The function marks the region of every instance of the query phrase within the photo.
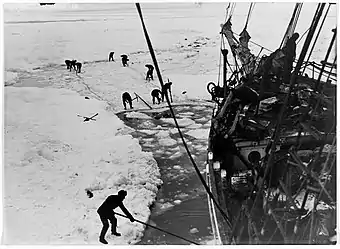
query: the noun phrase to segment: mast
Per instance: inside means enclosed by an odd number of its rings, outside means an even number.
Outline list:
[[[326,4],[324,3],[320,3],[316,12],[315,16],[312,21],[311,26],[303,47],[297,64],[293,72],[290,82],[289,91],[286,96],[283,105],[281,109],[276,127],[272,136],[271,142],[267,148],[268,153],[267,154],[267,160],[265,160],[266,167],[265,165],[264,179],[268,174],[274,159],[274,153],[276,149],[276,145],[278,141],[280,134],[280,129],[284,114],[287,108],[288,102],[296,80],[299,71],[303,62],[305,56],[310,45],[311,41],[316,29],[318,23],[321,17],[324,8]],[[252,215],[254,209],[253,209],[260,195],[257,195],[250,213]],[[258,188],[261,192],[263,185],[264,181],[263,180],[259,182]]]

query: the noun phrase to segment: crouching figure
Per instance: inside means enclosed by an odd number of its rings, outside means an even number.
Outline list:
[[[130,94],[128,92],[124,92],[122,95],[122,100],[125,111],[126,109],[126,103],[128,103],[130,107],[130,109],[133,109],[132,103],[132,99]]]

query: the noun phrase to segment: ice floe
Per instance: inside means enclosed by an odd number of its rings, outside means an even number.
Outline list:
[[[139,112],[128,112],[124,115],[128,118],[143,119],[152,119],[149,115]]]
[[[162,131],[158,131],[158,134],[157,132],[156,136],[161,138],[170,137],[170,134],[168,130],[160,130]]]
[[[170,159],[175,159],[181,157],[183,153],[181,152],[177,152],[175,153],[168,158]]]
[[[194,124],[193,124],[189,126],[188,126],[185,128],[192,129],[198,129],[202,127],[202,124],[196,123]]]
[[[206,122],[208,119],[204,117],[200,118],[195,119],[196,122]]]
[[[195,124],[195,121],[191,120],[193,119],[185,118],[179,118],[178,120],[177,118],[178,125],[181,127],[185,127],[190,125]],[[174,119],[170,118],[162,118],[161,120],[166,123],[172,124],[175,125]]]
[[[146,129],[156,127],[156,126],[152,121],[148,120],[147,121],[140,123],[139,126],[140,127],[144,129]]]
[[[155,130],[148,130],[144,129],[146,130],[140,130],[138,131],[146,134],[149,135],[153,135],[157,133],[159,131]]]
[[[193,234],[197,233],[200,231],[196,228],[192,228],[191,230],[190,228],[190,233]]]
[[[164,146],[172,146],[178,143],[177,142],[177,141],[171,138],[162,138],[160,139],[159,140],[159,145]]]
[[[173,128],[168,131],[172,134],[176,134],[179,133],[177,128]]]
[[[181,203],[183,201],[179,200],[175,200],[174,203],[177,205]]]
[[[195,130],[191,130],[185,133],[186,134],[191,136],[197,139],[208,139],[209,133],[209,129],[197,129]]]

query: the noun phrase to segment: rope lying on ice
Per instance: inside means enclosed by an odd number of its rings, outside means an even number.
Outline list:
[[[196,245],[201,245],[195,242],[178,235],[175,234],[167,231],[163,229],[157,227],[143,222],[139,220],[135,219],[135,221],[149,227],[151,227],[158,230],[171,235],[186,241]],[[128,217],[122,214],[114,212],[116,215],[129,219]]]
[[[214,203],[227,223],[231,226],[231,222],[230,222],[228,217],[226,214],[219,205],[214,196],[211,192],[208,185],[207,184],[201,174],[193,158],[192,157],[188,147],[184,139],[184,137],[181,131],[170,102],[169,99],[168,94],[165,94],[166,100],[175,123],[177,129],[182,140],[183,145],[185,148],[189,158],[197,174],[205,189],[207,193]],[[136,7],[140,17],[144,33],[148,46],[157,74],[161,86],[163,89],[163,81],[153,48],[143,19],[141,8],[139,3],[136,3]]]

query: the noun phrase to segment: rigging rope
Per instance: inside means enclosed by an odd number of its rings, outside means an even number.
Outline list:
[[[181,239],[196,245],[201,245],[195,242],[178,235],[175,234],[167,231],[158,227],[145,223],[137,219],[133,219],[137,222],[149,227],[151,227],[158,230],[171,235],[173,236]],[[128,217],[122,214],[115,212],[113,213],[115,214],[122,217],[129,219]]]
[[[226,12],[224,24],[226,21],[228,16],[228,12],[230,7],[230,3],[229,3],[226,9]]]
[[[319,30],[317,34],[311,49],[310,48],[310,52],[308,56],[307,60],[308,62],[310,58],[315,46],[317,41],[320,34],[326,18],[328,14],[329,10],[331,6],[331,4],[329,4],[329,5],[326,12],[321,24],[319,28]],[[305,72],[306,66],[305,66],[302,72],[303,73]]]
[[[255,3],[251,3],[249,9],[245,25],[244,30],[248,29],[247,28],[248,23],[252,12],[255,5]]]
[[[234,12],[236,5],[236,3],[233,3],[231,9],[230,14],[228,18],[228,19],[231,18]],[[226,18],[225,22],[227,20]]]
[[[271,50],[267,48],[266,48],[259,44],[251,40],[249,40],[249,42],[259,47],[265,49],[263,50],[268,50],[266,51],[273,53],[271,52],[275,52]],[[234,32],[231,32],[235,35],[240,36],[240,35]]]
[[[293,30],[295,30],[297,23],[298,20],[301,12],[303,3],[302,2],[299,8],[297,13],[297,17],[294,21],[293,26]]]
[[[325,57],[324,62],[322,66],[321,70],[319,74],[319,76],[315,85],[314,89],[318,91],[319,90],[318,87],[320,83],[322,76],[323,73],[326,66],[326,63],[333,47],[334,43],[336,39],[337,34],[336,29],[334,29],[334,33],[330,44]]]
[[[286,30],[279,48],[282,48],[285,44],[287,42],[288,38],[292,33],[293,30],[295,30],[296,24],[299,17],[302,6],[302,3],[296,3],[294,10],[289,23]]]
[[[222,45],[223,43],[223,48],[225,47],[223,37],[222,30],[221,33],[221,41],[220,45],[219,58],[219,66],[218,81],[218,86],[220,86],[220,81],[221,75],[220,70],[221,72],[221,60],[222,62],[221,55]],[[226,11],[225,19],[224,23],[226,23],[228,16],[228,12],[230,7],[230,3],[229,3],[227,8]]]
[[[313,20],[311,24],[311,28],[308,34],[301,52],[299,58],[298,62],[292,74],[290,81],[289,91],[286,95],[282,108],[281,108],[274,132],[271,138],[270,146],[266,147],[270,150],[266,154],[267,159],[266,162],[267,162],[263,176],[264,176],[262,180],[259,184],[258,193],[261,193],[264,185],[264,179],[268,174],[271,167],[273,163],[274,158],[274,154],[276,147],[277,142],[279,138],[281,125],[283,118],[285,112],[287,107],[289,98],[291,94],[293,87],[296,81],[297,74],[301,67],[304,58],[310,45],[318,23],[321,17],[325,4],[325,3],[318,4],[318,8],[314,16]],[[253,203],[250,213],[252,215],[254,209],[260,195],[261,194],[257,194]]]
[[[302,39],[307,33],[309,31],[310,27],[301,35],[300,39],[295,43],[298,44],[299,44],[299,43]]]
[[[219,205],[214,196],[211,192],[208,185],[207,185],[198,168],[193,158],[185,141],[182,133],[176,118],[167,93],[166,95],[165,93],[166,100],[175,123],[177,129],[182,140],[183,145],[185,148],[189,158],[193,166],[207,193],[214,203],[229,226],[231,226],[231,224],[228,217]],[[141,8],[139,3],[136,3],[136,7],[140,17],[144,33],[150,53],[156,70],[159,81],[162,89],[164,86],[161,73],[156,58],[146,27],[143,18]]]

